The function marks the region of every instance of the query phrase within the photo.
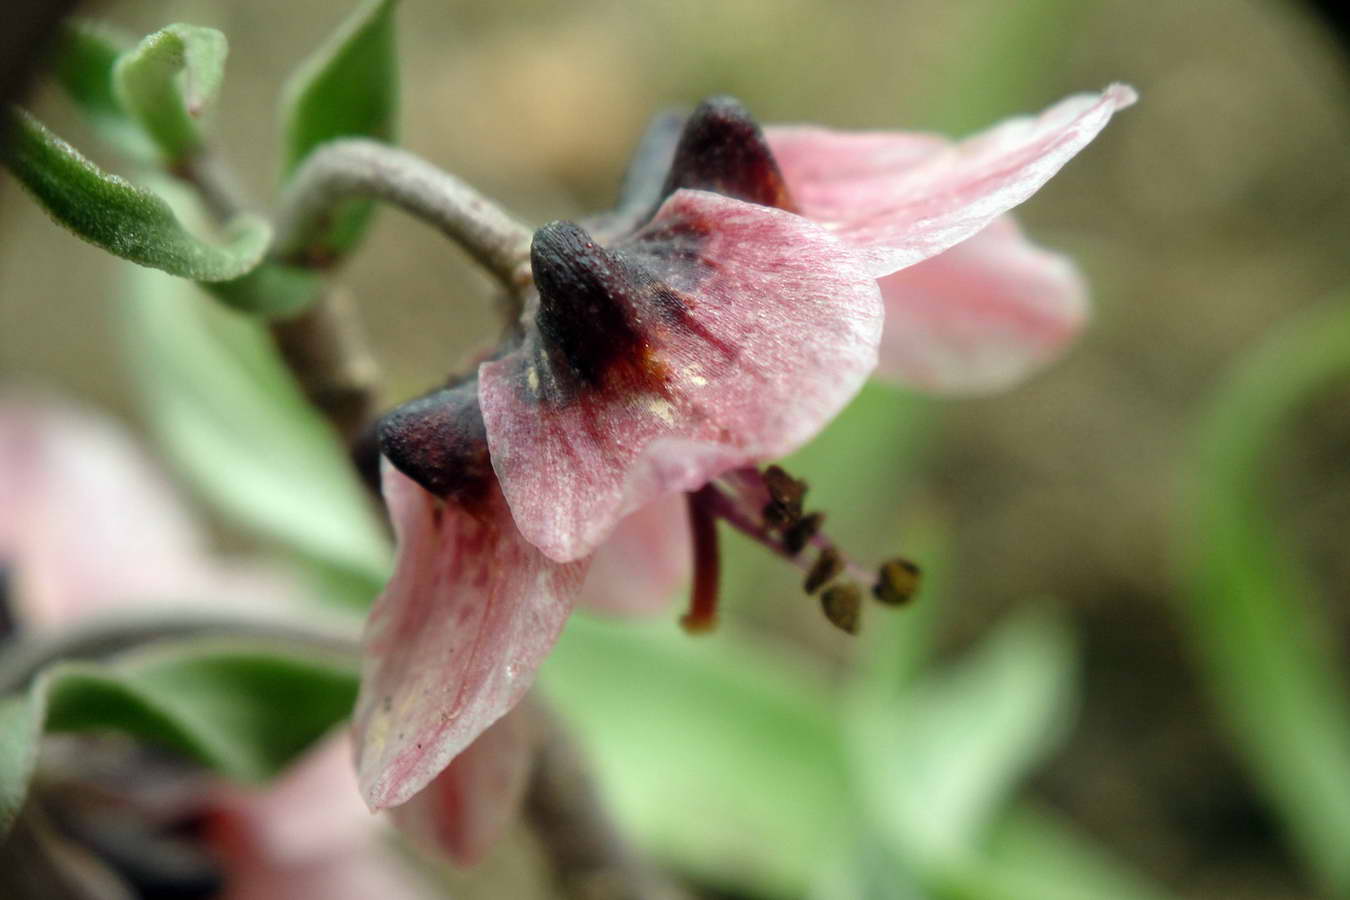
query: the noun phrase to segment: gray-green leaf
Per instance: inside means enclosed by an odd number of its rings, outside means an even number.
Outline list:
[[[40,738],[45,732],[115,730],[175,749],[237,780],[260,781],[277,772],[349,714],[357,691],[358,667],[353,656],[287,642],[210,638],[136,651],[107,663],[71,662],[54,665],[37,677],[26,694],[0,700],[0,836],[9,828],[23,803],[37,758]]]
[[[113,70],[117,61],[134,43],[128,36],[101,22],[72,20],[63,24],[57,35],[52,61],[53,71],[57,81],[103,139],[131,158],[140,161],[153,160],[156,149],[138,124],[129,118],[115,94],[113,86]]]
[[[151,34],[118,60],[113,70],[113,90],[123,109],[141,125],[171,163],[181,162],[201,148],[202,138],[199,120],[214,103],[223,78],[228,46],[225,36],[215,29],[176,24]]]
[[[206,243],[188,232],[162,197],[103,171],[23,110],[8,114],[8,140],[1,151],[6,165],[55,220],[81,238],[124,259],[175,275],[202,281],[219,281],[237,278],[252,270],[261,260],[272,234],[269,226],[259,218],[247,215],[238,217],[227,230],[223,244]]]
[[[323,143],[342,137],[367,137],[390,142],[394,138],[398,96],[397,59],[395,53],[394,0],[368,0],[362,3],[321,47],[301,64],[284,89],[281,111],[283,134],[282,162],[283,176],[288,177],[310,152]],[[312,256],[331,259],[351,250],[364,232],[373,208],[369,201],[353,200],[341,206],[325,236],[308,250]]]

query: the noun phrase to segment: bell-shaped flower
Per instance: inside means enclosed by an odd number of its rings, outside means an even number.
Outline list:
[[[533,281],[516,328],[476,371],[393,412],[383,424],[384,487],[401,546],[395,574],[368,622],[366,665],[356,719],[360,778],[375,808],[403,804],[521,698],[579,596],[588,562],[624,520],[653,534],[670,531],[669,496],[685,493],[695,574],[691,629],[709,625],[716,596],[716,522],[728,522],[799,565],[832,622],[856,629],[862,573],[820,531],[821,516],[803,507],[805,485],[764,464],[800,446],[831,421],[875,369],[930,388],[970,390],[1003,386],[1051,356],[1083,319],[1083,286],[1070,265],[1028,243],[1005,213],[1028,197],[1093,138],[1134,92],[1118,85],[1097,96],[1071,97],[1038,117],[1013,120],[957,145],[932,136],[839,133],[799,126],[762,131],[734,100],[708,100],[686,119],[665,116],[644,138],[615,210],[580,224],[555,222],[536,231],[529,260]],[[895,560],[875,575],[874,593],[885,602],[902,602],[914,588],[913,567]],[[649,539],[634,534],[632,547],[676,573]]]

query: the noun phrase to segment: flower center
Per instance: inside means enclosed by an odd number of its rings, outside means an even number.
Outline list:
[[[899,557],[884,562],[874,574],[849,559],[823,530],[824,513],[805,508],[807,484],[776,465],[761,471],[754,468],[735,469],[687,496],[694,551],[694,573],[690,607],[681,623],[689,632],[703,632],[715,626],[720,568],[715,525],[719,519],[800,568],[804,574],[802,585],[805,594],[818,595],[822,612],[833,625],[851,634],[859,630],[863,601],[862,584],[870,584],[872,596],[884,604],[894,607],[908,602],[919,588],[920,570],[912,561]]]

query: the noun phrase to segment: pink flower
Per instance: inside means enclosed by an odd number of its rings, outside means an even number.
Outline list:
[[[1116,85],[1098,96],[1073,96],[1038,117],[1013,120],[958,145],[923,135],[839,133],[803,127],[759,129],[735,100],[708,100],[686,120],[662,118],[644,140],[615,210],[584,224],[552,223],[536,232],[530,257],[534,286],[517,329],[476,372],[395,411],[383,422],[384,489],[401,547],[396,572],[368,620],[365,670],[356,716],[359,778],[372,808],[407,802],[522,697],[578,598],[589,561],[624,519],[685,492],[695,565],[691,627],[710,623],[716,591],[716,521],[725,521],[802,566],[833,622],[856,628],[858,581],[871,581],[882,600],[903,600],[913,573],[896,561],[872,576],[845,560],[803,506],[803,486],[779,470],[756,468],[808,441],[852,398],[873,369],[930,388],[975,390],[1003,386],[1052,356],[1084,318],[1082,285],[1070,264],[1029,244],[1005,212],[1031,195],[1135,98],[1131,89]],[[668,503],[644,521],[651,534],[670,529]]]
[[[0,392],[0,576],[0,613],[12,611],[18,632],[49,631],[86,624],[95,618],[188,609],[230,609],[262,621],[311,622],[319,612],[312,607],[297,608],[301,582],[274,568],[218,560],[207,552],[207,540],[163,478],[114,424],[51,401]],[[158,790],[175,798],[169,810],[162,798],[136,796],[146,779],[126,778],[125,796],[117,798],[105,784],[99,796],[119,803],[117,814],[134,820],[147,806],[154,821],[208,820],[205,848],[221,867],[225,897],[246,900],[304,897],[347,898],[437,896],[387,841],[388,826],[370,814],[358,792],[347,735],[340,735],[312,751],[271,786],[250,790],[209,779],[193,779],[190,791]],[[480,833],[495,834],[495,784],[484,783],[490,802],[466,798],[449,823],[430,817],[415,825],[483,842]],[[475,755],[467,753],[434,784],[456,783]],[[74,778],[88,774],[84,758]]]

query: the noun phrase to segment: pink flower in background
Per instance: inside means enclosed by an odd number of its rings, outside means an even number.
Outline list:
[[[1002,387],[1051,358],[1084,320],[1084,289],[1071,264],[1028,243],[1006,212],[1036,191],[1135,97],[1117,85],[1100,94],[1071,97],[1036,118],[1015,119],[957,145],[925,134],[846,134],[802,126],[760,130],[735,100],[709,100],[685,120],[663,118],[644,140],[615,211],[582,224],[552,223],[537,231],[530,256],[535,288],[517,329],[476,372],[393,412],[383,424],[384,488],[400,543],[396,574],[371,613],[356,725],[359,775],[367,801],[376,809],[405,803],[520,700],[578,598],[592,554],[601,551],[612,571],[644,554],[660,566],[643,590],[658,590],[680,571],[654,544],[672,528],[669,497],[687,493],[696,571],[692,625],[709,624],[716,587],[716,521],[730,523],[808,570],[808,591],[822,591],[823,604],[855,602],[860,570],[843,559],[802,506],[803,486],[781,472],[756,468],[803,445],[846,405],[873,370],[934,390],[976,390]],[[874,589],[883,598],[897,593],[894,570],[884,566]],[[621,522],[631,529],[627,550],[604,546]],[[599,581],[589,591],[603,604],[615,607],[613,587]],[[844,609],[835,622],[855,627]]]
[[[217,559],[208,553],[206,538],[165,480],[114,424],[52,401],[14,393],[0,393],[0,567],[6,574],[3,597],[20,631],[69,629],[99,618],[173,611],[230,609],[263,622],[311,622],[322,611],[297,601],[304,595],[299,580],[276,568]],[[220,865],[225,897],[244,900],[438,897],[390,844],[387,824],[370,814],[357,789],[348,736],[343,733],[313,750],[268,788],[247,789],[202,777],[189,792],[167,791],[177,797],[169,811],[159,802],[155,818],[207,819],[206,849]],[[432,785],[454,784],[460,796],[449,823],[427,815],[416,823],[415,840],[439,850],[454,850],[422,839],[422,830],[463,835],[470,849],[481,848],[500,827],[500,809],[512,809],[519,795],[482,798],[503,788],[496,782],[463,779],[462,770],[474,762],[469,752]],[[140,779],[112,786],[126,793],[120,815],[134,818],[143,807],[157,805],[133,794]]]

